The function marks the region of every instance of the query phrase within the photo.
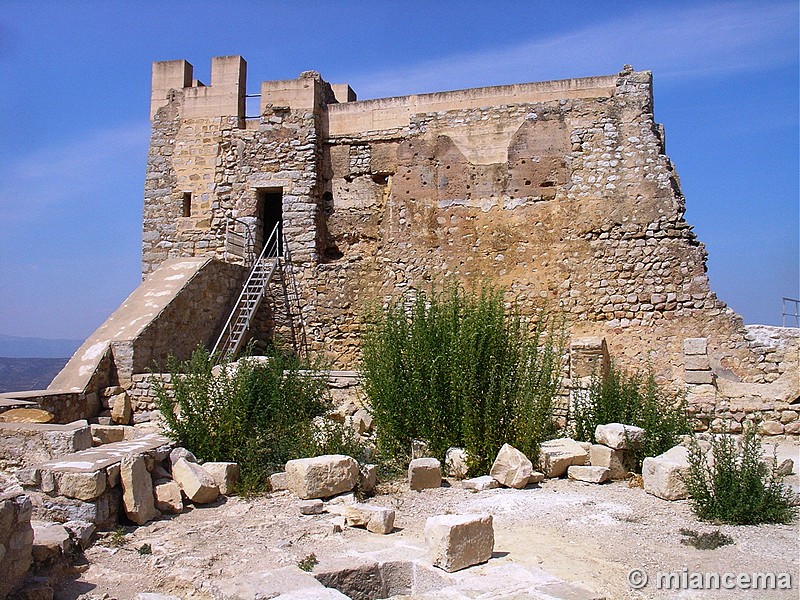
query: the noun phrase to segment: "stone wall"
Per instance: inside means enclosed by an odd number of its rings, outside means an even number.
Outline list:
[[[226,217],[249,218],[258,234],[264,222],[264,191],[281,191],[284,232],[302,305],[303,319],[312,350],[324,353],[338,369],[357,367],[360,325],[366,306],[455,277],[470,286],[488,280],[505,287],[526,311],[543,305],[567,315],[571,337],[605,337],[610,355],[624,367],[653,367],[660,381],[683,387],[682,343],[685,338],[704,337],[717,369],[742,382],[764,384],[776,379],[782,366],[766,358],[778,355],[754,346],[740,320],[709,288],[705,250],[684,219],[685,202],[676,171],[665,153],[664,132],[654,119],[651,74],[626,68],[617,75],[355,102],[336,102],[331,87],[315,72],[304,73],[296,80],[262,82],[261,117],[244,121],[241,114],[202,112],[185,104],[193,88],[179,86],[153,103],[153,130],[145,197],[143,272],[147,273],[168,256],[225,256],[224,227]],[[256,339],[284,333],[276,320],[281,299],[274,294],[257,321]],[[186,191],[192,194],[191,217],[180,214]]]
[[[32,503],[27,495],[13,492],[9,493],[0,493],[0,575],[0,598],[4,598],[22,584],[32,563],[32,551],[34,534],[31,525]]]

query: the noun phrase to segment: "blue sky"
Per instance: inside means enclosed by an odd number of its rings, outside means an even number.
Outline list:
[[[291,78],[308,69],[319,70],[328,81],[350,83],[361,99],[468,87],[616,73],[625,62],[654,72],[656,120],[666,126],[668,153],[677,167],[687,199],[687,219],[708,249],[712,289],[750,323],[780,324],[781,296],[798,297],[798,2],[469,2],[327,2],[17,2],[5,0],[0,7],[0,287],[0,334],[81,339],[98,327],[139,282],[142,196],[149,131],[148,115],[151,61],[185,58],[195,66],[195,77],[208,82],[211,56],[241,54],[248,62],[248,89],[257,93],[260,80]]]

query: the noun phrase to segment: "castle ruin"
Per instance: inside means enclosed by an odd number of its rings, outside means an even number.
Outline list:
[[[185,359],[199,342],[211,347],[224,327],[254,261],[278,226],[282,276],[265,285],[265,301],[247,325],[247,336],[258,341],[276,336],[324,354],[337,369],[357,369],[359,328],[367,305],[454,277],[468,284],[490,280],[530,309],[543,303],[566,314],[575,357],[586,351],[586,338],[603,341],[611,357],[624,367],[652,367],[662,381],[689,386],[690,400],[707,424],[719,416],[734,424],[754,413],[797,434],[797,337],[767,327],[752,331],[709,289],[705,250],[684,218],[685,201],[676,171],[665,152],[664,130],[654,119],[652,74],[627,67],[615,75],[492,87],[361,101],[347,84],[328,84],[316,71],[303,72],[297,79],[261,82],[258,115],[247,115],[246,62],[239,56],[213,58],[209,86],[193,78],[193,66],[184,60],[153,63],[151,104],[152,134],[146,176],[143,220],[142,285],[86,343],[50,387],[90,394],[109,384],[135,388],[147,370],[171,354]]]

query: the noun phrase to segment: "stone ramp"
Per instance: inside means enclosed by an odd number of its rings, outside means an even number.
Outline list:
[[[129,345],[141,335],[211,260],[210,258],[182,258],[165,260],[157,270],[152,273],[134,290],[117,310],[85,341],[51,383],[47,389],[84,392],[91,392],[91,384],[104,359],[111,360],[111,348],[115,346],[114,361],[120,360],[120,351],[124,352],[123,346]]]

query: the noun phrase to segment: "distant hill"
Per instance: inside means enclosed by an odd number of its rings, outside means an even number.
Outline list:
[[[18,337],[0,334],[0,357],[17,358],[56,358],[71,357],[77,349],[83,342],[83,340],[63,339],[53,339],[29,337]]]
[[[0,357],[0,392],[21,391],[39,389],[45,389],[56,375],[63,367],[69,359],[65,358],[14,358]]]

